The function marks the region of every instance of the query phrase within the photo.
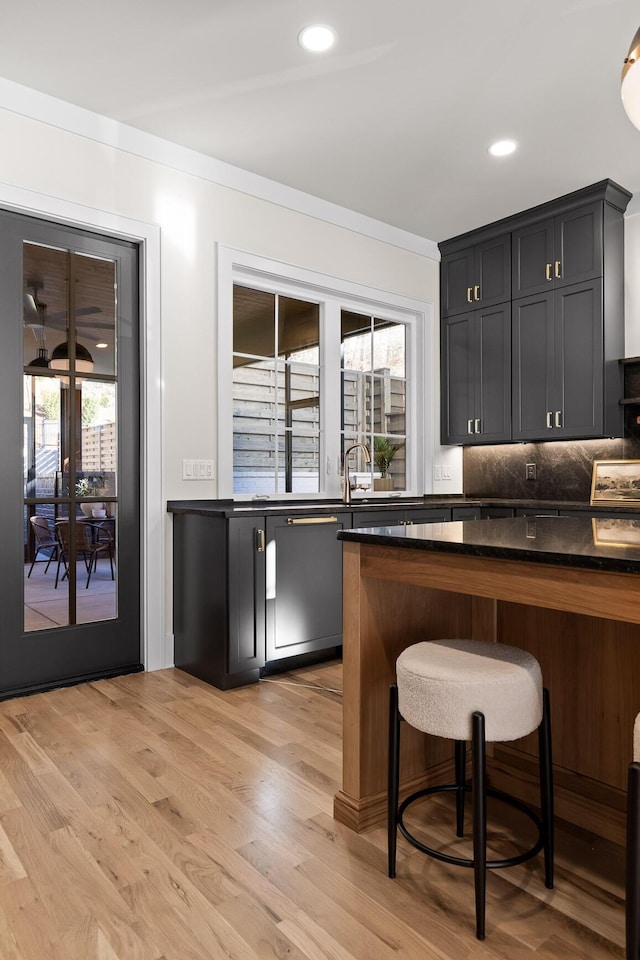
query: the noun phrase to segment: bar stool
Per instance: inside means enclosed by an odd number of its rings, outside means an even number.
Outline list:
[[[625,907],[626,925],[626,960],[640,960],[640,713],[635,720],[633,735],[633,762],[629,765],[628,774],[626,864],[626,903]]]
[[[388,876],[396,877],[396,846],[398,829],[409,842],[426,854],[441,861],[473,869],[475,882],[476,936],[482,941],[485,936],[486,870],[511,866],[524,862],[544,849],[545,887],[553,889],[553,794],[549,694],[542,686],[541,671],[537,660],[527,652],[505,644],[466,640],[437,640],[417,643],[403,650],[396,663],[397,682],[390,687],[388,807]],[[404,822],[404,814],[413,803],[423,797],[440,792],[456,792],[456,835],[463,837],[465,792],[472,792],[473,834],[473,859],[454,857],[424,844],[411,833]],[[486,742],[518,740],[538,728],[541,816],[515,797],[486,786]],[[455,741],[455,784],[434,786],[414,792],[399,805],[400,720],[425,733]],[[537,827],[538,840],[527,852],[506,859],[486,860],[486,796],[499,798],[527,815]],[[472,744],[472,775],[470,784],[466,782],[466,743],[469,739]]]

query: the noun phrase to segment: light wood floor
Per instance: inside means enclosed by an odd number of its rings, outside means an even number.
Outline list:
[[[431,861],[401,840],[397,880],[387,879],[384,829],[358,836],[332,820],[332,798],[341,781],[341,699],[341,666],[334,663],[289,674],[236,691],[220,692],[174,669],[79,686],[0,704],[0,959],[5,960],[253,960],[465,960],[573,960],[623,957],[622,851],[585,837],[559,836],[556,890],[545,890],[539,861],[488,876],[487,941],[474,940],[472,872]],[[431,836],[450,842],[450,810],[435,800],[427,813]]]

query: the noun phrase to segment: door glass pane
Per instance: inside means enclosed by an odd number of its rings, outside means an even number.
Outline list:
[[[24,495],[24,629],[28,632],[117,617],[116,563],[117,469],[116,299],[115,262],[30,243],[24,243],[23,344],[25,371],[23,381]]]
[[[57,505],[51,502],[24,507],[25,568],[24,609],[24,631],[48,629],[69,624],[69,584],[62,566],[56,533]]]
[[[93,364],[93,374],[115,375],[117,367],[116,342],[116,284],[115,265],[112,261],[84,255],[76,255],[75,264],[75,325],[77,342],[89,351]]]

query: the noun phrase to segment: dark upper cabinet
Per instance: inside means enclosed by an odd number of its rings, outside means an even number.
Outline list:
[[[500,305],[446,318],[442,322],[441,378],[442,388],[442,439],[443,443],[484,444],[505,442],[511,439],[511,303]]]
[[[622,436],[621,375],[617,360],[624,353],[624,303],[623,299],[624,213],[632,194],[611,181],[605,180],[442,244],[441,381],[442,443],[471,444]],[[475,292],[467,275],[465,290],[463,262],[473,263],[476,273],[480,248],[503,243],[506,235],[511,239],[510,301],[506,307],[512,314],[510,337],[493,311],[484,312],[487,304],[474,302]],[[497,282],[496,248],[490,274],[496,283],[484,291],[498,295],[505,285]],[[509,365],[503,365],[505,347],[512,350]],[[505,397],[503,410],[498,407],[500,396]]]
[[[554,218],[544,219],[515,230],[512,235],[512,297],[515,299],[602,276],[604,260],[603,255],[603,203],[594,202],[564,213]]]
[[[603,402],[604,334],[602,299],[602,281],[598,279],[513,301],[513,440],[572,439],[602,436],[605,432],[606,410]]]
[[[511,273],[510,261],[511,255],[511,242],[509,233],[464,248],[443,256],[441,262],[441,290],[442,316],[449,316],[466,311],[473,307],[487,307],[510,299]]]

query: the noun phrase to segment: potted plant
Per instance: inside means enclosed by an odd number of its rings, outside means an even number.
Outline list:
[[[374,478],[374,490],[394,490],[394,479],[388,475],[390,465],[398,451],[404,446],[404,442],[394,444],[388,437],[376,436],[374,439],[374,445],[373,458],[377,472],[381,474],[380,478]]]

